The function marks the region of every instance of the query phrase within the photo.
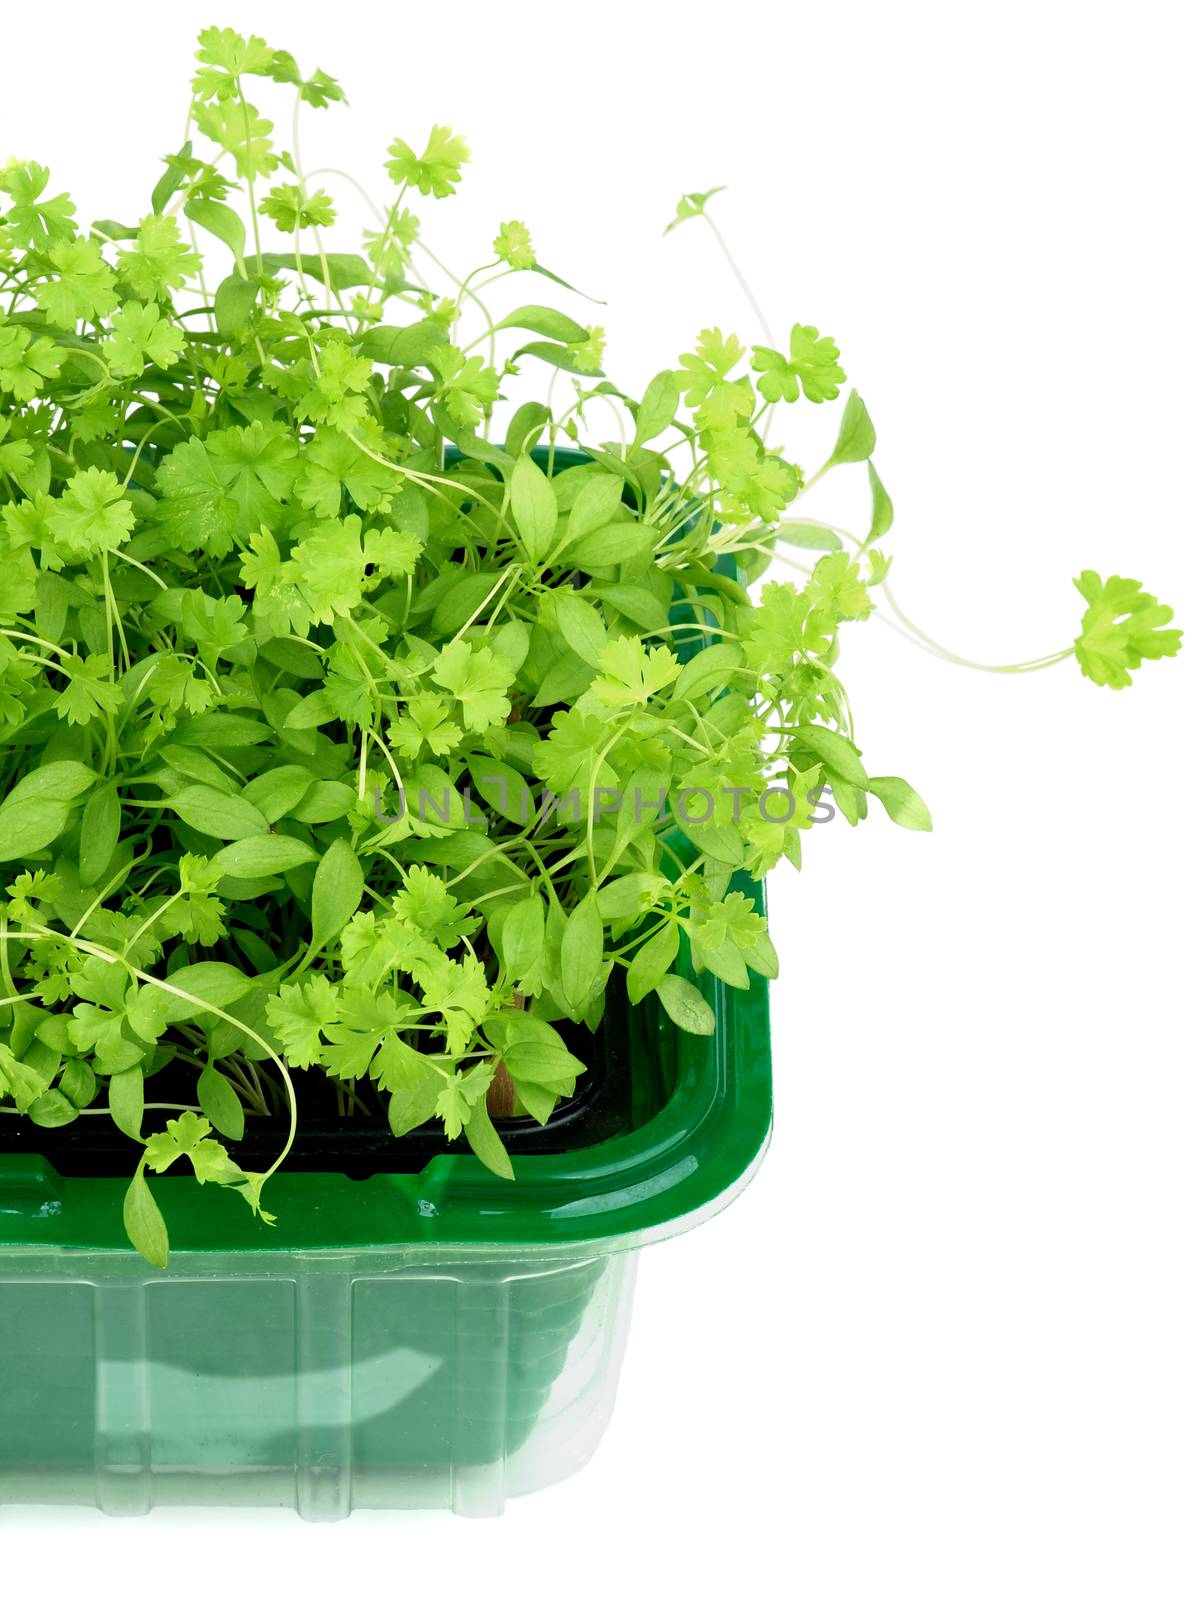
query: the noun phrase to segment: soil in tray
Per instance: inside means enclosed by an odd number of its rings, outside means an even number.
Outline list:
[[[370,1088],[357,1087],[362,1109],[340,1116],[337,1086],[316,1068],[292,1073],[299,1110],[298,1133],[287,1163],[292,1171],[336,1171],[361,1179],[378,1172],[416,1172],[439,1152],[468,1150],[465,1139],[448,1144],[440,1123],[431,1122],[397,1139],[390,1131],[384,1105]],[[631,1080],[628,1018],[616,1024],[605,1022],[596,1034],[567,1024],[561,1027],[569,1049],[588,1066],[573,1097],[554,1110],[544,1127],[528,1116],[499,1120],[496,1127],[512,1154],[559,1153],[596,1144],[631,1128],[635,1095]],[[134,1164],[134,1144],[104,1116],[84,1115],[62,1128],[39,1128],[26,1118],[0,1117],[0,1153],[42,1154],[65,1177],[127,1177]],[[247,1114],[244,1139],[229,1144],[234,1158],[249,1171],[271,1164],[286,1137],[287,1125],[282,1117]],[[148,1082],[147,1102],[194,1104],[196,1069],[169,1063]],[[147,1110],[145,1126],[151,1132],[173,1113]]]

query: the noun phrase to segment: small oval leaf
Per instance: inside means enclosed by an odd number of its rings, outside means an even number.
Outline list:
[[[658,982],[655,989],[669,1017],[682,1031],[697,1035],[713,1035],[716,1024],[714,1012],[698,989],[686,979],[670,973]]]
[[[287,871],[317,859],[317,852],[304,841],[281,835],[263,833],[257,836],[246,837],[228,845],[213,858],[227,876],[238,878],[257,878]]]
[[[314,879],[312,897],[312,928],[314,946],[321,947],[338,935],[360,906],[364,887],[364,876],[361,864],[348,840],[334,840],[319,862]]]
[[[208,837],[225,840],[249,839],[267,832],[269,822],[260,810],[241,795],[225,793],[201,784],[189,786],[168,797],[167,806],[178,814],[186,824]]]
[[[124,1224],[130,1241],[150,1264],[159,1269],[166,1269],[169,1257],[169,1243],[167,1230],[162,1214],[149,1189],[143,1171],[139,1168],[126,1193],[123,1209]]]

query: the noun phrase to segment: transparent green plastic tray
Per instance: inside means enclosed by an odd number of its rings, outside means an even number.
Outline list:
[[[636,1108],[628,1131],[568,1154],[514,1155],[515,1182],[496,1179],[472,1155],[438,1154],[418,1173],[380,1173],[360,1181],[336,1172],[280,1172],[267,1196],[279,1224],[267,1229],[237,1198],[171,1175],[154,1181],[173,1244],[170,1268],[154,1273],[128,1245],[120,1216],[126,1179],[61,1177],[43,1157],[0,1155],[0,1504],[91,1503],[112,1514],[140,1514],[159,1504],[292,1506],[308,1519],[336,1519],[356,1509],[448,1508],[465,1515],[499,1514],[507,1498],[556,1482],[585,1464],[604,1431],[617,1389],[639,1248],[700,1223],[738,1194],[765,1150],[771,1123],[771,1070],[766,983],[754,974],[745,992],[700,979],[718,1020],[712,1038],[681,1035],[652,1000],[633,1011],[614,1001],[629,1056]],[[581,451],[557,450],[556,467],[588,461]]]
[[[155,1183],[173,1238],[171,1267],[156,1273],[126,1244],[120,1219],[124,1179],[60,1177],[43,1157],[0,1157],[0,1504],[84,1503],[118,1514],[144,1513],[157,1504],[289,1505],[314,1520],[345,1516],[351,1509],[443,1507],[474,1516],[500,1513],[507,1498],[564,1478],[591,1456],[612,1410],[639,1248],[706,1220],[747,1182],[767,1143],[771,1111],[767,986],[755,976],[744,993],[709,984],[718,1027],[710,1039],[681,1035],[664,1019],[646,1027],[650,1003],[629,1015],[634,1079],[666,1084],[665,1097],[640,1126],[583,1150],[515,1158],[516,1182],[497,1180],[470,1155],[438,1155],[418,1174],[382,1173],[357,1182],[337,1173],[280,1173],[272,1182],[275,1229],[259,1224],[235,1198],[170,1176]]]

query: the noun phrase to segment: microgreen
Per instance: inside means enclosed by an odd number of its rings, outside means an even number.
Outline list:
[[[451,275],[425,243],[428,214],[462,182],[469,145],[447,126],[391,143],[377,175],[389,184],[356,253],[332,250],[328,234],[365,192],[332,173],[316,187],[272,118],[343,103],[338,84],[257,38],[211,28],[201,34],[188,139],[152,184],[145,216],[87,227],[41,165],[11,162],[0,174],[0,1108],[50,1129],[85,1115],[108,1115],[132,1144],[126,1227],[148,1260],[166,1262],[168,1238],[152,1189],[168,1171],[235,1193],[263,1218],[263,1189],[292,1146],[302,1073],[328,1077],[347,1117],[377,1110],[398,1137],[435,1117],[502,1177],[513,1171],[489,1110],[489,1089],[503,1061],[518,1111],[545,1123],[584,1070],[557,1024],[597,1024],[615,989],[702,1035],[716,1026],[696,975],[741,988],[779,963],[744,882],[799,854],[815,793],[827,787],[852,825],[876,802],[902,827],[928,829],[930,813],[906,781],[865,767],[835,669],[841,628],[892,602],[878,543],[893,523],[867,408],[852,390],[827,457],[809,472],[768,441],[775,408],[836,402],[846,379],[833,338],[799,321],[781,349],[712,326],[638,392],[604,375],[604,330],[540,302],[493,316],[486,291],[510,276],[566,292],[523,221],[504,219],[472,268]],[[1090,679],[1121,688],[1142,660],[1176,653],[1170,611],[1131,581],[1085,572],[1077,583],[1089,607],[1074,651]],[[787,510],[828,470],[866,462],[872,518],[864,540]],[[273,1114],[292,1128],[267,1170],[243,1169],[233,1153],[248,1118]],[[747,589],[788,546],[814,556],[799,578]],[[714,190],[685,196],[670,227],[708,214]]]

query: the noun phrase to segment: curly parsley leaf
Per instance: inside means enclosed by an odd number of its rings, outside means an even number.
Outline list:
[[[792,327],[788,356],[783,355],[769,347],[757,345],[752,348],[752,368],[762,374],[758,381],[759,391],[766,400],[795,402],[802,390],[809,400],[818,403],[836,398],[846,374],[838,363],[840,353],[832,338],[820,336],[816,327],[798,323]]]
[[[420,193],[440,198],[450,195],[461,180],[461,170],[471,154],[466,142],[447,127],[435,124],[420,157],[407,143],[397,137],[389,147],[389,160],[385,169],[396,184],[416,186]]]
[[[182,331],[164,318],[158,305],[129,302],[113,316],[111,333],[104,346],[111,370],[118,376],[139,376],[146,366],[169,367],[178,359],[184,348],[185,340]]]
[[[1174,656],[1182,645],[1182,631],[1165,626],[1174,618],[1172,608],[1159,602],[1135,580],[1112,576],[1103,581],[1096,571],[1086,570],[1075,581],[1076,587],[1088,603],[1073,650],[1084,674],[1099,685],[1117,689],[1132,685],[1131,673],[1145,661]]]

